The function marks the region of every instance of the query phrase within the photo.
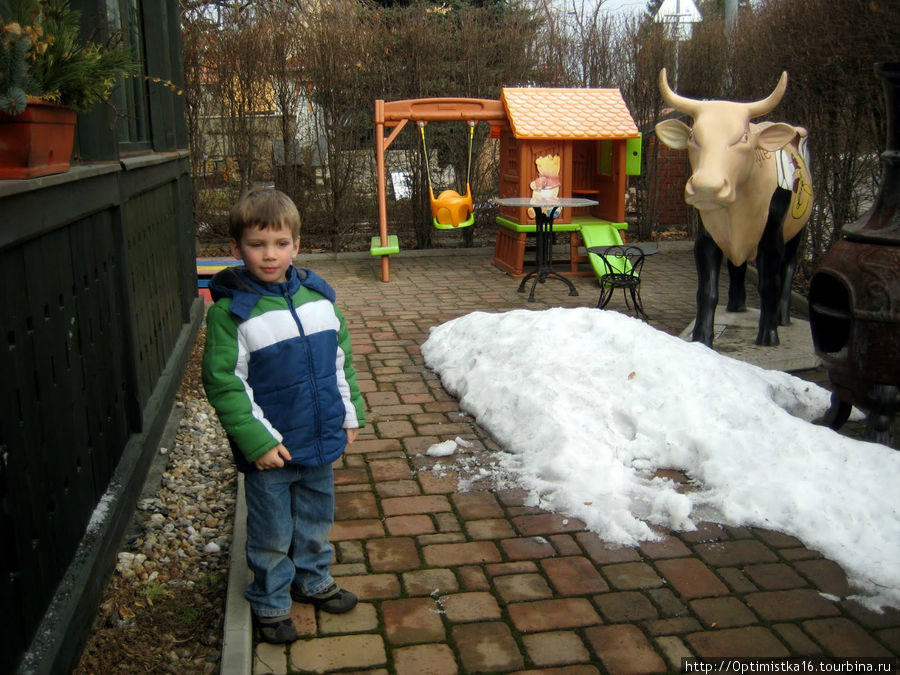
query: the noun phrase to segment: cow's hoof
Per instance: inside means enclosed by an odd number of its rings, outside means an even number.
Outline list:
[[[778,346],[780,343],[778,336],[777,331],[773,330],[769,331],[764,331],[760,330],[755,343],[759,346]]]
[[[707,336],[694,332],[692,336],[691,342],[699,342],[704,344],[708,347],[712,348],[712,344],[713,340],[711,334]]]
[[[726,307],[726,311],[735,313],[746,312],[746,304],[744,303],[736,304],[728,303]]]

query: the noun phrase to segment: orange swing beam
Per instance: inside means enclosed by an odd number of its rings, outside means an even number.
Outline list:
[[[385,152],[408,121],[460,121],[471,120],[488,122],[493,127],[505,127],[509,124],[505,109],[501,101],[486,99],[448,98],[429,98],[427,99],[411,99],[387,102],[380,100],[375,101],[377,195],[379,222],[379,236],[382,249],[388,249],[390,240],[387,229],[387,214]],[[381,254],[382,282],[390,282],[390,268],[389,253]],[[385,139],[384,131],[385,127],[393,129]]]

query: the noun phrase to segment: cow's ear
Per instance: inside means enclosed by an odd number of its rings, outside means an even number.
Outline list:
[[[797,129],[790,125],[785,123],[775,123],[767,126],[760,131],[757,142],[759,147],[765,150],[772,151],[780,149],[793,140],[797,133]]]
[[[659,140],[671,149],[680,150],[686,149],[691,133],[691,128],[676,119],[670,119],[659,122],[654,126]]]

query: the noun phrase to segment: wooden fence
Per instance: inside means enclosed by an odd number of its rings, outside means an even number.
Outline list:
[[[68,672],[90,625],[160,436],[168,418],[183,368],[202,318],[202,301],[197,297],[189,169],[186,151],[145,155],[142,160],[101,163],[72,168],[68,173],[27,181],[0,181],[0,375],[0,628],[5,648],[0,651],[0,672]]]

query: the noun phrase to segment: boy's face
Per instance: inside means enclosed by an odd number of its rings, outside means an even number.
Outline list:
[[[278,229],[270,227],[263,229],[251,227],[245,229],[239,242],[232,240],[232,254],[242,260],[251,274],[259,280],[266,283],[276,283],[285,281],[288,269],[299,250],[300,238],[293,239],[289,228],[283,225]]]

